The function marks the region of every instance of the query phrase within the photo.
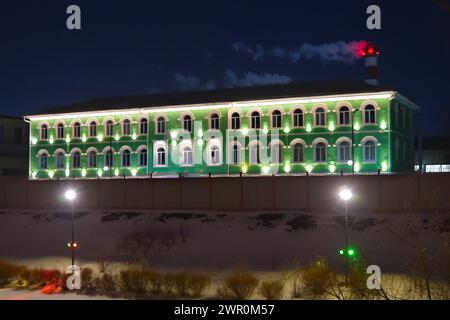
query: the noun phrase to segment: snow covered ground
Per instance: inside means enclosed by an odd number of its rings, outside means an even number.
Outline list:
[[[344,242],[343,212],[306,213],[302,212],[251,212],[245,213],[186,211],[160,211],[156,212],[140,211],[100,210],[75,212],[75,234],[80,246],[76,253],[78,264],[94,266],[97,260],[105,260],[121,262],[146,259],[155,267],[167,269],[197,269],[220,270],[229,269],[238,264],[245,264],[256,270],[276,270],[294,260],[305,264],[322,255],[337,268],[342,268],[342,260],[338,253]],[[350,212],[350,243],[360,248],[359,253],[365,256],[369,263],[379,265],[381,269],[390,272],[401,272],[414,261],[415,250],[411,244],[421,241],[427,249],[427,253],[434,263],[439,264],[443,254],[443,243],[450,235],[450,215],[433,213],[417,215],[407,214],[382,214],[358,212]],[[70,252],[67,246],[71,232],[70,212],[43,211],[0,211],[0,258],[33,266],[65,268],[69,263]]]

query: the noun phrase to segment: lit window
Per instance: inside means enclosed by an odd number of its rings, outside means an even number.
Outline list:
[[[79,151],[74,151],[72,155],[72,168],[76,169],[81,167],[81,155]]]
[[[232,114],[231,119],[231,129],[236,130],[240,129],[240,117],[239,113],[236,112]]]
[[[157,133],[160,134],[164,134],[166,131],[166,121],[164,117],[159,117],[157,120]]]
[[[190,115],[185,115],[183,118],[183,129],[189,132],[193,131],[192,130],[192,119]]]
[[[140,135],[147,135],[148,131],[148,122],[146,118],[142,118],[140,121],[140,126],[139,126],[140,128],[139,133],[140,131]]]
[[[41,170],[46,170],[48,167],[48,154],[46,153],[42,153],[39,157],[39,166]]]
[[[158,166],[165,166],[166,164],[166,152],[164,148],[161,147],[157,149],[157,162],[156,162]]]
[[[369,140],[365,142],[363,146],[363,158],[365,162],[375,162],[376,160],[376,145],[374,141]]]
[[[233,144],[232,148],[231,157],[231,163],[235,165],[240,164],[241,162],[241,147],[237,144]]]
[[[339,162],[346,162],[350,160],[350,145],[347,141],[343,141],[338,144],[337,152],[338,152],[337,156],[338,156],[337,158]]]
[[[259,143],[255,143],[255,144],[250,145],[249,150],[249,163],[254,164],[260,164],[261,162],[261,156],[260,158],[261,149]]]
[[[62,152],[58,152],[56,155],[56,168],[59,169],[64,169],[65,165],[65,154]]]
[[[325,143],[321,142],[318,142],[314,147],[314,156],[315,162],[326,162],[326,147]]]
[[[97,125],[95,121],[93,121],[89,123],[89,136],[91,137],[95,137],[97,134]]]
[[[304,123],[303,111],[300,109],[295,109],[293,113],[293,126],[296,127],[303,127]]]
[[[97,166],[97,153],[94,151],[90,151],[88,155],[88,167],[92,168],[96,168]]]
[[[303,144],[298,142],[299,143],[295,143],[292,149],[292,162],[295,163],[303,163],[304,161],[304,146]]]
[[[131,135],[131,121],[129,119],[125,119],[122,124],[122,133],[124,136],[128,136]]]
[[[375,107],[372,105],[367,105],[364,109],[364,123],[367,124],[373,124],[376,122],[375,115]]]
[[[147,149],[141,149],[139,152],[139,166],[142,167],[146,167],[147,165]]]
[[[215,113],[211,115],[210,120],[210,128],[213,130],[219,130],[219,115]]]
[[[43,140],[47,140],[48,138],[48,126],[46,124],[42,124],[40,128],[40,139]]]
[[[131,165],[131,152],[128,150],[124,150],[121,155],[121,163],[122,167],[130,167]]]
[[[105,135],[109,137],[112,137],[114,133],[113,130],[114,132],[114,124],[112,120],[108,120],[106,123],[105,130]]]
[[[213,165],[220,164],[220,151],[218,146],[215,145],[211,147],[210,152],[210,163]]]
[[[73,125],[73,138],[80,138],[81,136],[81,124],[79,122],[75,122]]]
[[[251,128],[254,129],[260,129],[261,127],[261,122],[260,113],[256,111],[255,111],[251,113]]]
[[[57,128],[57,139],[64,139],[64,125],[62,123],[58,123]]]
[[[113,167],[114,163],[114,155],[112,150],[107,150],[105,154],[105,166],[109,168]]]
[[[339,109],[339,113],[338,120],[339,125],[349,125],[350,123],[350,111],[348,107],[344,106]]]
[[[184,165],[192,165],[193,163],[193,155],[192,148],[189,146],[185,146],[182,150],[182,159],[181,164]]]
[[[326,116],[324,108],[320,107],[316,109],[315,114],[315,125],[318,126],[325,126],[326,120]]]
[[[278,110],[276,110],[272,112],[272,127],[275,128],[281,128],[282,124],[282,116],[280,111]]]
[[[282,158],[282,145],[279,144],[281,143],[273,143],[271,147],[271,163],[281,163],[283,159]]]

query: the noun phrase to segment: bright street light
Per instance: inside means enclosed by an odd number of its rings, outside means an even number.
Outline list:
[[[65,196],[67,200],[72,201],[76,198],[76,194],[74,190],[68,190],[67,192],[66,190]]]
[[[340,196],[341,200],[347,201],[350,200],[353,195],[351,190],[346,188],[343,188],[339,193],[339,198]]]

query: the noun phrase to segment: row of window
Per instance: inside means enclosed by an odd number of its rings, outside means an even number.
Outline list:
[[[338,117],[337,121],[339,126],[349,126],[351,123],[351,112],[350,107],[343,105],[338,110]],[[376,123],[376,110],[375,106],[370,104],[363,107],[363,123],[368,125]],[[319,107],[314,110],[314,126],[319,127],[326,126],[327,110],[323,107]],[[292,110],[292,127],[304,127],[304,111],[300,108]],[[249,124],[251,129],[261,129],[262,123],[262,112],[255,110],[250,113],[250,119]],[[271,128],[276,129],[282,128],[282,112],[276,109],[271,112]],[[237,111],[231,113],[230,120],[230,128],[234,130],[241,129],[242,115]],[[181,119],[182,128],[188,132],[192,132],[194,118],[192,114],[184,114]],[[166,133],[166,126],[167,118],[163,116],[156,117],[155,130],[157,134],[162,134]],[[211,113],[209,117],[209,128],[213,130],[220,130],[220,117],[219,113]],[[125,118],[121,123],[121,134],[125,136],[131,135],[131,121]],[[148,135],[148,120],[142,117],[139,121],[139,135]],[[72,138],[81,138],[81,122],[75,121],[72,125]],[[65,125],[61,122],[56,125],[56,139],[65,139]],[[105,123],[105,136],[110,137],[114,134],[114,122],[108,119]],[[89,137],[96,137],[98,123],[93,120],[88,123],[88,129]],[[49,127],[46,123],[40,125],[40,140],[48,140],[48,135]]]
[[[377,146],[377,141],[373,138],[366,138],[362,144],[362,158],[364,162],[376,162]],[[351,141],[346,139],[342,139],[336,144],[337,162],[344,163],[352,159],[351,152]],[[167,166],[168,149],[165,142],[160,141],[155,144],[154,161],[155,167],[163,167]],[[192,144],[186,142],[180,145],[179,154],[179,162],[181,166],[190,166],[194,165],[193,149]],[[328,145],[326,140],[319,138],[313,145],[313,152],[314,162],[320,163],[327,161],[327,149]],[[305,163],[305,158],[304,150],[306,146],[303,141],[296,139],[291,145],[291,161],[294,163]],[[257,141],[253,141],[248,145],[249,153],[249,164],[262,164],[262,143]],[[222,160],[221,149],[219,144],[211,144],[207,149],[207,165],[222,165]],[[283,163],[283,144],[279,141],[275,141],[270,144],[270,159],[271,163]],[[242,163],[243,155],[243,149],[239,142],[233,142],[230,148],[230,154],[229,163],[237,165]],[[121,166],[125,168],[131,167],[131,150],[127,147],[121,149],[120,156]],[[87,168],[96,168],[98,164],[98,152],[93,148],[87,152]],[[76,149],[70,153],[71,163],[71,167],[75,169],[81,168],[81,158],[82,154],[80,150]],[[138,156],[138,166],[142,167],[146,167],[148,162],[148,155],[146,147],[140,147],[137,152]],[[106,147],[103,153],[105,167],[114,167],[114,151]],[[55,152],[55,167],[58,169],[65,169],[65,164],[66,154],[62,151]],[[47,169],[49,154],[44,150],[39,153],[39,165],[40,169]]]

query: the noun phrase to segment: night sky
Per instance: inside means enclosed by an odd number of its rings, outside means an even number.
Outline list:
[[[364,71],[362,60],[315,54],[294,59],[295,54],[301,46],[330,50],[340,43],[364,40],[376,42],[380,49],[380,84],[392,87],[422,107],[419,118],[422,132],[426,134],[450,133],[450,11],[445,11],[446,0],[406,1],[246,1],[182,1],[178,2],[168,1],[120,1],[76,1],[25,1],[17,0],[0,3],[0,36],[1,42],[0,61],[0,114],[21,116],[48,108],[99,97],[187,90],[202,90],[236,86],[316,80],[349,79],[363,81]],[[71,4],[80,5],[82,12],[82,31],[69,31],[66,27],[66,8]],[[382,30],[367,30],[366,25],[366,9],[369,4],[378,4],[382,11]]]

